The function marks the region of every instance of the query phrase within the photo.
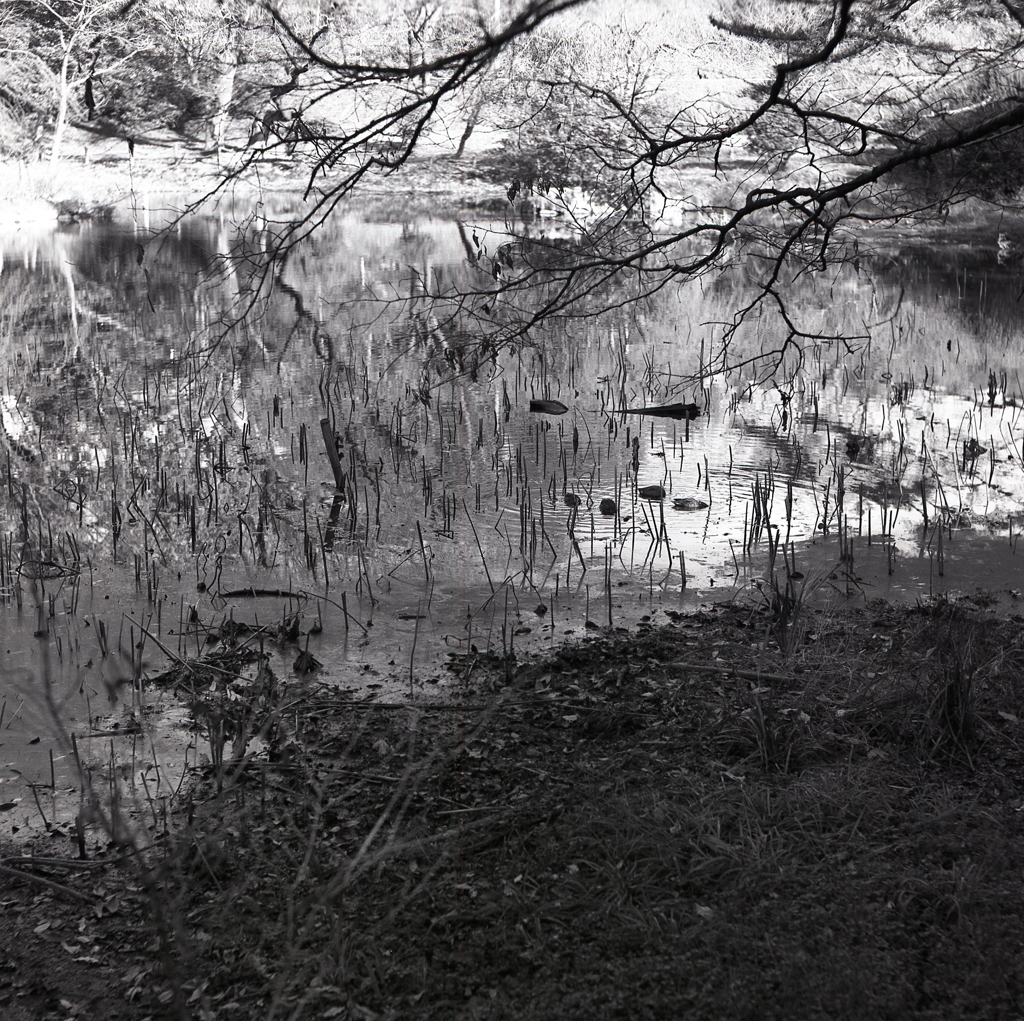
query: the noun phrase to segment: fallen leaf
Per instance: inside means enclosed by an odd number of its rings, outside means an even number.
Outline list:
[[[302,675],[314,672],[322,667],[322,663],[307,651],[303,651],[298,654],[293,665],[293,671],[297,674]]]

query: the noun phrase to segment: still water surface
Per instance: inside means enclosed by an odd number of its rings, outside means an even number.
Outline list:
[[[203,629],[231,620],[257,626],[297,621],[300,642],[325,665],[322,677],[362,691],[436,681],[451,653],[522,651],[605,626],[624,627],[755,587],[766,576],[770,535],[788,545],[789,567],[818,598],[919,597],[985,587],[1012,605],[1023,585],[1024,407],[1020,374],[1024,270],[997,264],[996,252],[952,244],[892,247],[876,258],[794,285],[804,328],[858,337],[846,344],[793,346],[773,373],[755,361],[733,372],[715,371],[721,327],[751,293],[739,271],[662,292],[638,310],[565,321],[474,373],[451,377],[468,334],[433,317],[425,303],[389,304],[424,281],[443,288],[468,277],[467,232],[500,245],[497,225],[428,220],[378,224],[347,213],[295,250],[274,280],[255,281],[220,257],[260,249],[262,233],[228,215],[186,220],[154,240],[157,213],[0,239],[0,479],[1,799],[14,826],[31,829],[49,811],[29,785],[72,779],[61,728],[103,749],[133,711],[124,682],[203,648]],[[130,770],[165,788],[179,780],[189,736],[146,704],[158,724],[132,740]],[[737,332],[729,352],[734,365],[781,345],[783,323],[768,310]],[[623,409],[682,402],[699,405],[694,420],[622,415]],[[346,490],[338,500],[320,423],[327,416],[336,434]],[[530,400],[559,401],[564,414],[531,412]],[[238,304],[256,296],[258,312],[236,323]],[[277,664],[286,673],[297,651],[292,644]],[[651,485],[665,489],[663,500],[639,495]]]

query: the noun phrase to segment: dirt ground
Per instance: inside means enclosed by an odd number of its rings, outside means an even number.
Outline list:
[[[11,1021],[77,1018],[311,1019],[778,1018],[1019,1018],[1024,1016],[1024,932],[1021,822],[1024,805],[1024,641],[1021,617],[998,618],[975,602],[808,613],[795,643],[760,609],[739,606],[670,619],[632,635],[600,634],[544,659],[516,664],[453,658],[450,682],[428,698],[396,706],[354,701],[334,688],[262,677],[261,710],[247,718],[267,736],[267,752],[205,771],[162,833],[135,822],[136,852],[111,845],[79,862],[72,839],[4,851],[0,927],[0,1015]],[[197,699],[194,664],[159,681],[177,685],[199,715],[219,705],[212,685]],[[245,648],[234,634],[213,649],[220,665]]]

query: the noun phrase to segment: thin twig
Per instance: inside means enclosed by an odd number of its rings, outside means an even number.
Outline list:
[[[673,663],[662,664],[666,669],[699,671],[716,673],[729,676],[752,680],[782,683],[796,683],[796,678],[792,676],[773,674],[731,667],[677,662]]]
[[[0,866],[22,866],[56,868],[65,868],[75,870],[92,871],[112,863],[107,860],[79,861],[75,859],[53,858],[30,856],[17,856],[0,859]]]
[[[75,890],[65,885],[38,875],[0,864],[0,874],[15,877],[62,892],[76,899],[89,904],[96,903],[95,898]]]

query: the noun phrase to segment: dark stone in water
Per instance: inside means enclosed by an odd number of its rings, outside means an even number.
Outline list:
[[[571,493],[566,493],[564,496],[564,501],[565,505],[571,508],[578,508],[582,502],[581,498],[577,494]]]
[[[650,500],[662,500],[666,495],[666,491],[661,485],[652,485],[641,488],[638,492],[640,497]]]
[[[615,500],[609,498],[605,498],[600,501],[599,510],[601,514],[611,516],[617,514],[617,506]]]
[[[695,511],[705,509],[709,507],[709,503],[693,498],[688,497],[673,500],[674,509],[686,511]]]
[[[567,406],[557,400],[538,399],[530,401],[530,412],[535,413],[558,415],[564,414],[569,410]]]

